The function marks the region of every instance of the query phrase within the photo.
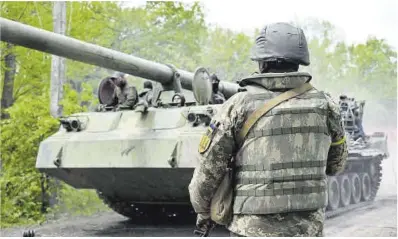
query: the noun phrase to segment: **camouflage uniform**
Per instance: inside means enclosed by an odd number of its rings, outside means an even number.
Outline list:
[[[133,86],[129,86],[127,85],[123,87],[116,86],[115,89],[114,93],[118,100],[118,108],[123,109],[131,109],[135,106],[138,101],[138,97],[136,88]]]
[[[152,82],[148,81],[145,81],[144,84],[144,88],[142,92],[139,95],[140,100],[144,102],[149,106],[153,105],[152,104],[153,92],[153,87]]]
[[[308,78],[303,77],[298,73],[296,77],[293,73],[287,76],[269,78],[263,81],[257,82],[257,86],[251,86],[250,92],[239,92],[226,101],[222,108],[212,120],[210,142],[199,156],[200,163],[196,169],[189,187],[191,202],[198,216],[198,221],[209,217],[210,205],[211,200],[226,171],[227,166],[232,157],[236,158],[241,157],[241,161],[251,160],[262,154],[265,158],[275,156],[304,155],[307,151],[315,148],[325,158],[321,158],[325,164],[325,175],[333,175],[343,169],[347,154],[347,147],[344,138],[345,134],[341,122],[339,108],[327,95],[314,89],[302,95],[281,104],[261,118],[253,128],[249,131],[249,135],[255,131],[267,128],[268,118],[279,109],[288,108],[299,100],[305,105],[314,105],[323,107],[326,115],[323,123],[327,128],[325,134],[329,136],[328,143],[333,142],[331,145],[319,144],[313,139],[304,138],[299,142],[294,134],[289,134],[291,138],[282,145],[270,142],[267,147],[262,144],[249,145],[253,138],[245,140],[241,149],[235,139],[249,115],[268,100],[278,95],[283,91],[297,87],[306,82]],[[233,236],[322,236],[326,202],[321,202],[323,207],[311,210],[299,212],[290,212],[253,214],[238,211],[245,207],[250,211],[251,207],[255,207],[257,203],[250,203],[240,202],[240,207],[236,207],[239,203],[237,192],[247,185],[239,186],[236,182],[235,188],[234,215],[228,228]],[[314,119],[304,114],[301,123],[310,123]],[[281,123],[292,128],[295,122],[286,120]],[[240,151],[245,151],[244,147],[248,148],[243,156],[239,156]],[[256,197],[245,197],[249,201]],[[234,167],[235,177],[239,175]],[[325,193],[324,191],[322,200],[325,200]],[[282,201],[279,206],[285,206]],[[265,212],[268,207],[262,207]],[[319,137],[326,137],[318,133]],[[327,181],[322,181],[323,185]]]
[[[356,137],[353,139],[356,140],[358,138],[363,138],[363,140],[366,136],[366,135],[363,128],[362,119],[360,115],[359,109],[355,109],[354,113],[354,117],[355,117],[354,123],[357,128]]]
[[[210,77],[212,84],[212,96],[211,103],[214,104],[222,104],[226,101],[225,97],[222,92],[219,91],[219,84],[220,80],[218,78],[215,74],[212,74]]]
[[[213,93],[212,98],[212,104],[222,104],[226,101],[224,96],[221,92],[217,91],[219,92]]]
[[[153,94],[153,90],[148,88],[145,88],[139,95],[140,99],[146,101],[148,104],[149,105],[153,104],[152,103]]]

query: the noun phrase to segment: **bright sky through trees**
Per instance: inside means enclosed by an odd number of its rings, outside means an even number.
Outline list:
[[[398,1],[394,0],[336,0],[332,1],[306,0],[289,0],[281,1],[259,0],[201,0],[205,8],[205,21],[211,24],[216,24],[222,27],[251,34],[255,28],[259,28],[268,23],[278,21],[294,21],[295,19],[316,18],[329,21],[336,26],[340,37],[348,43],[364,43],[369,35],[386,39],[388,43],[398,49],[398,28],[397,24],[398,20]],[[127,6],[138,6],[146,3],[142,0],[136,0],[122,3]],[[191,0],[182,0],[182,2],[194,2]]]

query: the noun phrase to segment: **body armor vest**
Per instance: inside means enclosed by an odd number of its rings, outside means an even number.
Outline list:
[[[235,179],[234,214],[268,214],[298,211],[307,211],[327,207],[327,178],[325,173],[327,157],[331,141],[327,124],[328,103],[323,93],[316,90],[312,90],[304,94],[280,104],[265,115],[257,122],[249,132],[242,146],[235,156],[235,168],[234,173]],[[250,95],[253,99],[249,106],[249,115],[269,100],[278,94],[269,92],[262,94]]]

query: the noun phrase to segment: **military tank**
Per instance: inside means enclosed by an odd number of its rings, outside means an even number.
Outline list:
[[[104,105],[109,105],[98,112],[83,112],[61,118],[59,131],[40,143],[36,164],[37,169],[61,180],[78,189],[95,189],[107,205],[118,213],[130,218],[143,217],[158,218],[162,215],[170,216],[192,212],[187,188],[198,162],[193,153],[197,150],[200,138],[212,118],[222,106],[209,103],[213,93],[209,74],[205,68],[200,67],[193,73],[177,69],[172,66],[153,62],[102,47],[5,19],[0,17],[0,28],[1,40],[29,48],[151,80],[160,83],[153,95],[152,106],[148,108],[137,107],[132,110],[116,110],[111,106],[113,87],[107,82],[102,80],[98,92],[99,101]],[[334,211],[357,203],[374,199],[381,179],[381,160],[387,155],[383,149],[387,138],[381,133],[370,136],[364,142],[354,141],[349,129],[349,114],[342,110],[350,145],[349,159],[343,174],[329,178],[329,200],[328,211]],[[250,86],[243,88],[236,83],[221,81],[218,89],[227,99],[241,90],[250,90]],[[172,102],[176,95],[183,101]],[[353,114],[351,104],[348,110]]]
[[[365,101],[358,101],[341,94],[339,103],[343,126],[346,132],[346,136],[348,144],[348,156],[344,171],[337,175],[332,177],[328,177],[328,196],[329,198],[327,210],[329,211],[346,210],[349,206],[374,200],[378,191],[382,177],[382,168],[381,166],[382,160],[389,156],[387,145],[387,135],[382,132],[376,132],[371,135],[366,135],[362,126],[362,122],[364,111]]]

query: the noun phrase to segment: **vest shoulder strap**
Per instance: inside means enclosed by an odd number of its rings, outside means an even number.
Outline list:
[[[302,94],[312,89],[313,87],[310,83],[306,83],[298,87],[283,93],[273,98],[267,102],[266,102],[264,106],[254,111],[247,119],[237,137],[240,146],[243,142],[249,131],[260,118],[275,107],[281,103]]]

